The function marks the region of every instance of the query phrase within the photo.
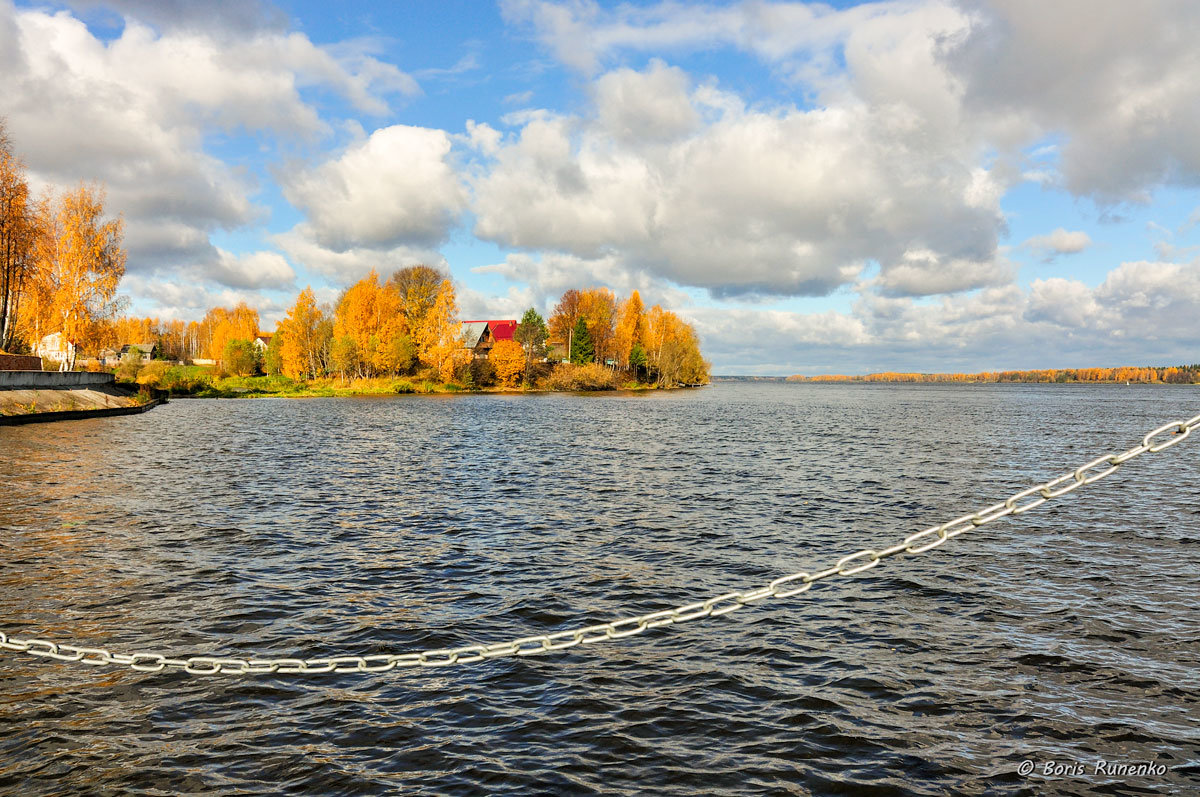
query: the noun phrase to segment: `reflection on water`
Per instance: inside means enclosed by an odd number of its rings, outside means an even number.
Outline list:
[[[366,654],[494,641],[673,605],[764,582],[972,510],[1107,451],[1124,449],[1162,421],[1196,415],[1200,392],[1188,387],[720,384],[700,391],[631,396],[460,396],[288,401],[177,401],[142,416],[0,429],[0,601],[5,631],[118,648],[236,656]],[[1200,448],[1189,442],[1038,511],[981,528],[940,549],[790,599],[612,644],[434,672],[252,679],[155,676],[0,654],[0,791],[323,792],[624,792],[946,794],[1174,790],[1200,780],[1200,615]],[[1094,759],[1164,762],[1168,775],[1131,780],[1091,775]],[[1015,774],[1026,759],[1089,762],[1088,774],[1055,780]]]

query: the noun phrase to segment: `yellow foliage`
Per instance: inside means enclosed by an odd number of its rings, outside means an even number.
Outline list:
[[[281,349],[282,369],[285,376],[294,379],[305,379],[318,377],[318,351],[317,328],[321,320],[321,314],[316,305],[315,298],[311,287],[306,287],[299,295],[296,302],[284,320],[280,322],[278,333],[283,336]]]
[[[36,298],[29,309],[40,316],[33,325],[36,336],[60,332],[69,344],[68,360],[62,366],[72,369],[78,348],[95,346],[103,321],[117,312],[116,289],[125,269],[126,254],[121,246],[124,228],[121,218],[104,221],[104,191],[97,187],[81,184],[76,188],[42,205],[31,286]]]
[[[488,360],[491,364],[498,379],[506,386],[513,386],[524,371],[525,363],[525,354],[521,345],[512,340],[503,340],[496,343],[492,348],[488,356]]]

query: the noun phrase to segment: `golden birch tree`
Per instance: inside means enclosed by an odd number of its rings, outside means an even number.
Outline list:
[[[61,333],[67,344],[67,356],[61,364],[63,370],[73,369],[79,347],[89,344],[100,322],[115,315],[122,305],[116,298],[116,290],[125,269],[126,253],[121,247],[124,226],[122,218],[104,220],[104,191],[98,187],[82,184],[47,203],[36,248],[34,279],[42,296],[50,303],[41,334]]]
[[[617,316],[613,343],[614,355],[621,367],[628,367],[630,363],[630,353],[634,344],[641,343],[644,348],[646,326],[644,305],[638,291],[634,290],[629,297],[620,303],[617,310]]]
[[[417,332],[416,339],[420,360],[427,365],[437,369],[442,381],[450,381],[459,367],[469,361],[472,355],[463,346],[454,288],[450,280],[443,280],[422,326]]]
[[[285,318],[280,322],[277,334],[282,335],[281,354],[283,374],[294,379],[304,379],[315,378],[319,373],[320,349],[319,330],[322,319],[322,315],[316,304],[315,297],[311,287],[306,287],[300,294]]]
[[[34,267],[33,259],[37,234],[36,206],[31,201],[23,163],[13,155],[0,120],[0,351],[7,351],[15,347],[19,338],[19,320],[21,316],[21,304],[30,275]],[[26,340],[26,344],[37,342]]]

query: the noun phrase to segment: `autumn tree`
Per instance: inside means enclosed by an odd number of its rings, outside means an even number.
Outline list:
[[[354,339],[350,335],[335,336],[331,346],[331,370],[338,373],[343,381],[358,369],[361,362],[357,345]]]
[[[368,276],[346,289],[338,301],[335,311],[333,334],[335,341],[349,338],[354,344],[355,359],[353,363],[344,362],[344,357],[352,350],[343,343],[338,343],[339,365],[335,370],[354,371],[359,377],[369,377],[381,372],[394,372],[397,368],[397,339],[406,334],[407,324],[403,316],[397,288],[391,282],[380,285],[377,272],[373,270]]]
[[[89,344],[99,322],[115,315],[122,305],[116,296],[117,285],[124,274],[126,255],[121,245],[124,227],[122,218],[104,220],[104,190],[81,183],[77,188],[45,203],[36,246],[33,280],[36,291],[47,304],[38,310],[45,314],[36,321],[44,324],[37,332],[41,334],[61,333],[67,344],[68,355],[61,365],[64,370],[72,370],[80,346]]]
[[[580,293],[579,302],[580,313],[586,320],[588,333],[593,349],[593,357],[595,361],[603,364],[613,356],[614,324],[616,313],[616,303],[614,293],[605,287],[587,289]]]
[[[632,360],[633,348],[643,343],[645,336],[645,308],[638,291],[634,290],[629,297],[620,303],[617,309],[613,343],[613,354],[620,367],[636,367]],[[644,361],[644,348],[642,352]]]
[[[280,350],[282,373],[292,379],[308,379],[317,377],[321,372],[322,342],[319,328],[324,320],[316,304],[315,297],[311,287],[306,287],[298,296],[296,302],[281,322],[277,334],[282,335],[282,342]]]
[[[594,361],[594,351],[588,329],[586,318],[580,314],[570,335],[570,350],[569,357],[572,364],[581,365]]]
[[[542,317],[534,308],[530,307],[525,312],[514,332],[514,340],[521,345],[525,355],[524,366],[524,378],[528,380],[534,362],[546,357],[546,342],[549,334],[546,323]]]
[[[551,314],[548,324],[550,335],[564,344],[568,343],[577,322],[581,315],[581,294],[579,290],[571,289],[564,293]]]
[[[472,355],[463,346],[454,288],[449,279],[444,279],[439,287],[433,304],[422,323],[416,330],[414,336],[421,362],[437,369],[442,380],[449,381],[461,365],[468,363]]]
[[[222,368],[229,373],[238,376],[249,376],[254,374],[261,365],[258,348],[251,340],[234,338],[226,342],[221,358]]]
[[[221,362],[228,341],[233,339],[253,341],[259,330],[259,317],[257,311],[241,301],[233,309],[219,307],[210,309],[202,323],[208,328],[207,358]]]
[[[31,200],[23,163],[15,157],[0,119],[0,351],[12,350],[17,345],[21,303],[27,282],[34,267],[34,257],[37,235],[37,209]]]
[[[522,346],[514,340],[501,340],[494,345],[489,353],[488,360],[494,369],[495,375],[505,386],[511,387],[524,372],[526,365],[526,355]]]
[[[400,314],[403,318],[405,327],[414,340],[418,340],[427,335],[428,317],[433,309],[446,278],[440,271],[426,265],[413,265],[394,272],[389,282],[396,292]]]
[[[655,305],[646,314],[646,352],[649,369],[655,373],[659,385],[666,386],[681,384],[701,384],[709,381],[709,366],[700,353],[698,337],[692,327],[673,313]]]

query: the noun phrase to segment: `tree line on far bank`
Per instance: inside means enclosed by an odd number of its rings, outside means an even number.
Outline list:
[[[885,372],[854,376],[844,375],[790,376],[787,381],[830,382],[925,382],[1052,383],[1095,382],[1100,383],[1156,383],[1189,384],[1200,383],[1200,364],[1165,367],[1146,367],[1136,366],[1030,370],[969,373],[919,373]]]
[[[304,380],[334,377],[344,380],[419,374],[471,387],[514,386],[561,388],[615,387],[633,381],[647,380],[662,386],[708,382],[709,367],[702,357],[694,329],[672,312],[655,305],[647,310],[636,291],[621,301],[607,288],[566,291],[547,322],[535,308],[526,309],[510,340],[495,341],[484,359],[464,347],[454,285],[444,274],[426,265],[417,265],[398,270],[385,281],[375,272],[345,289],[332,307],[318,308],[310,288],[303,290],[273,336],[260,365],[264,372]]]
[[[375,271],[344,290],[332,305],[319,306],[310,287],[302,290],[264,349],[253,342],[261,336],[259,312],[243,303],[231,308],[212,308],[200,322],[161,321],[151,318],[119,318],[107,323],[103,339],[156,343],[161,357],[174,360],[212,359],[223,373],[236,376],[279,375],[300,381],[336,378],[343,382],[410,376],[468,387],[515,386],[556,389],[606,389],[641,381],[661,386],[707,383],[710,374],[694,329],[676,314],[657,305],[646,309],[637,291],[622,300],[606,288],[566,291],[547,321],[534,307],[524,311],[511,340],[496,341],[485,358],[475,358],[463,343],[454,285],[442,272],[423,264],[400,269],[384,280]]]

